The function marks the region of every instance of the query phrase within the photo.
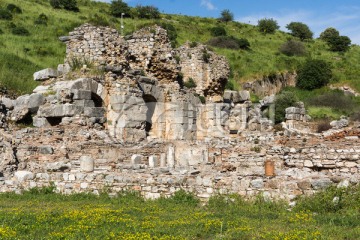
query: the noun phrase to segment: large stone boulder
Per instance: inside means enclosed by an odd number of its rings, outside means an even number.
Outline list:
[[[51,78],[54,78],[59,76],[59,72],[57,70],[50,68],[48,68],[34,73],[33,76],[35,81],[42,81],[47,80]]]

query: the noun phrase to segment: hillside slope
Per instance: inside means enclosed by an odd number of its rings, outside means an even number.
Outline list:
[[[0,47],[0,82],[2,86],[20,93],[30,93],[37,83],[33,81],[32,76],[33,72],[48,67],[54,67],[63,62],[65,54],[65,45],[58,40],[59,36],[65,35],[75,27],[87,22],[102,24],[107,24],[120,30],[120,19],[111,17],[108,13],[110,5],[105,3],[82,0],[77,1],[81,12],[70,12],[65,10],[53,9],[50,5],[48,0],[3,0],[0,4],[1,9],[12,3],[22,8],[22,14],[13,14],[13,20],[0,20]],[[313,40],[305,43],[307,50],[306,56],[300,57],[289,57],[279,53],[279,47],[291,37],[289,34],[279,31],[272,35],[265,35],[259,32],[257,27],[236,22],[231,22],[227,24],[218,22],[217,19],[163,14],[160,20],[124,19],[125,34],[128,34],[144,26],[155,23],[162,24],[170,24],[175,27],[177,36],[176,41],[178,46],[188,41],[196,41],[205,43],[212,38],[210,28],[221,25],[226,29],[228,35],[238,38],[247,38],[250,43],[250,50],[233,50],[217,48],[213,48],[216,52],[225,56],[230,62],[232,70],[231,81],[239,88],[239,83],[283,71],[292,71],[308,57],[319,58],[332,62],[338,85],[347,85],[360,92],[360,46],[354,46],[345,54],[334,53],[329,51],[325,43],[319,40]],[[12,32],[14,27],[23,27],[29,31],[29,36],[14,35]],[[46,25],[34,23],[40,14],[45,14],[48,19]]]

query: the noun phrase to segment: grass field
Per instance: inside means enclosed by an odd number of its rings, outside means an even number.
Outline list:
[[[10,2],[22,8],[23,13],[14,15],[12,20],[0,20],[0,47],[0,83],[5,87],[21,93],[30,93],[37,83],[32,80],[32,72],[49,67],[54,67],[63,62],[65,55],[65,45],[58,40],[58,36],[65,35],[75,27],[87,22],[103,23],[120,30],[120,19],[109,16],[109,4],[87,0],[77,0],[80,9],[78,13],[51,8],[48,0],[1,0],[0,8],[5,8]],[[125,19],[125,33],[129,34],[146,25],[158,23],[166,23],[171,24],[175,27],[177,34],[177,46],[189,41],[196,41],[205,43],[211,38],[210,29],[215,26],[223,26],[226,30],[228,35],[240,38],[247,38],[250,43],[250,50],[234,50],[214,48],[216,52],[227,57],[230,62],[232,73],[231,80],[237,87],[242,82],[278,72],[295,70],[307,57],[320,58],[332,63],[334,69],[336,84],[342,85],[347,84],[360,92],[360,47],[355,45],[351,47],[350,51],[344,54],[330,52],[325,44],[319,40],[313,40],[305,42],[307,53],[304,57],[289,57],[279,53],[279,46],[291,38],[289,34],[279,31],[272,35],[265,35],[259,32],[257,27],[237,22],[221,23],[215,19],[178,15],[172,15],[162,14],[162,18],[158,20]],[[12,34],[12,29],[14,25],[26,28],[29,32],[30,36],[20,36]],[[33,24],[42,12],[48,17],[47,25]]]
[[[55,194],[50,191],[34,189],[21,195],[13,194],[0,194],[0,239],[150,239],[318,239],[360,239],[360,187],[355,187],[347,189],[340,189],[332,188],[313,197],[300,199],[298,205],[290,211],[287,205],[281,202],[269,202],[258,196],[252,201],[244,201],[237,195],[212,197],[207,205],[203,205],[192,195],[179,190],[172,198],[145,201],[135,193],[124,193],[112,198],[105,194],[99,196],[83,194],[67,196]],[[338,201],[334,201],[334,197],[338,197]]]

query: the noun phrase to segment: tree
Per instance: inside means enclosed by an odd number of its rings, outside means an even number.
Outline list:
[[[327,28],[325,31],[320,34],[320,39],[324,40],[329,46],[331,51],[338,52],[345,52],[350,49],[351,42],[350,38],[346,36],[340,36],[340,35],[339,31],[334,28]]]
[[[275,102],[274,101],[275,105],[275,123],[277,124],[283,122],[285,119],[285,109],[289,107],[294,106],[297,101],[297,99],[295,95],[291,92],[287,91],[282,91],[280,94],[276,95]]]
[[[233,21],[234,17],[232,12],[228,9],[226,9],[222,11],[221,14],[221,18],[220,16],[219,20],[227,23],[228,22]]]
[[[340,36],[340,35],[339,31],[334,28],[331,27],[326,29],[320,34],[320,39],[326,42],[328,42],[332,39],[336,37]]]
[[[285,27],[290,30],[292,35],[296,37],[300,38],[301,42],[302,41],[306,39],[312,39],[313,35],[313,33],[306,24],[299,22],[292,22]]]
[[[130,12],[130,8],[127,3],[122,1],[123,0],[114,0],[111,2],[110,9],[110,14],[115,17],[121,17],[121,14],[124,13],[125,15],[125,17],[129,17],[131,15]]]
[[[328,41],[329,47],[330,45],[330,50],[336,52],[345,52],[350,49],[351,42],[350,38],[346,36],[336,36],[338,37],[334,37]]]
[[[323,60],[312,59],[308,59],[305,63],[298,71],[297,82],[296,86],[302,89],[311,90],[319,88],[324,86],[328,84],[332,78],[333,76],[331,66],[330,64]]]
[[[156,19],[160,18],[160,13],[158,8],[153,6],[145,6],[137,5],[136,8],[137,14],[139,18],[148,19]]]
[[[276,20],[272,19],[273,18],[269,19],[264,18],[264,19],[259,20],[258,23],[259,31],[266,34],[268,33],[273,34],[271,33],[275,33],[276,30],[280,28],[279,27]]]
[[[289,40],[280,47],[279,51],[284,54],[288,56],[301,56],[305,54],[306,52],[306,50],[304,44],[301,42],[293,40]]]

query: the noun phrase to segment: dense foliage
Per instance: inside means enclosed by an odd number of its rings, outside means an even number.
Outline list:
[[[226,9],[221,12],[221,17],[219,19],[220,21],[227,22],[233,21],[234,17],[233,13],[228,9]]]
[[[275,33],[276,30],[280,28],[279,27],[276,20],[272,19],[266,19],[266,18],[258,21],[258,27],[260,32],[267,34],[267,33],[271,34]]]
[[[224,27],[220,26],[217,26],[210,28],[211,35],[215,37],[222,36],[226,36],[227,34],[227,33]]]
[[[339,31],[334,28],[327,28],[325,31],[320,34],[320,39],[326,42],[329,46],[331,51],[338,52],[345,52],[349,50],[350,48],[351,43],[351,39],[349,37],[345,36],[340,36],[340,35]]]
[[[302,89],[311,90],[319,88],[324,86],[328,84],[332,78],[333,76],[331,66],[329,63],[323,60],[313,59],[308,59],[303,66],[299,69],[297,79],[297,87],[301,88]]]
[[[55,9],[60,9],[62,8],[66,10],[71,11],[78,12],[79,10],[79,9],[77,5],[77,1],[75,0],[50,0],[50,5]]]
[[[276,95],[275,102],[275,110],[274,119],[276,124],[279,123],[283,122],[285,119],[285,110],[286,108],[294,106],[295,104],[298,100],[295,95],[291,92],[286,91],[282,91],[280,94]]]
[[[306,49],[303,43],[298,41],[293,40],[289,40],[280,47],[279,51],[284,54],[288,56],[300,56],[305,55],[306,51]]]
[[[299,22],[290,22],[286,27],[291,33],[294,37],[298,37],[301,40],[312,39],[313,37],[313,33],[306,24]]]
[[[236,38],[232,36],[221,36],[219,37],[215,37],[211,39],[206,43],[210,45],[210,46],[222,48],[233,49],[242,49],[246,50],[250,48],[250,44],[248,40],[243,38],[239,39]]]
[[[139,5],[135,8],[137,15],[137,17],[144,19],[159,19],[160,17],[160,12],[158,8],[153,6],[145,6]]]
[[[124,17],[129,17],[131,14],[131,10],[127,3],[121,0],[113,0],[110,5],[110,14],[115,17],[121,17],[123,13],[124,15]]]

